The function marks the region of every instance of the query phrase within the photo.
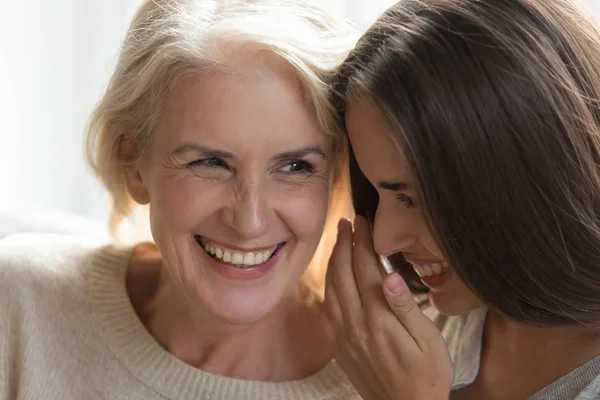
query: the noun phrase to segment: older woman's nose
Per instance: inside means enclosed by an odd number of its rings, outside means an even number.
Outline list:
[[[244,238],[252,238],[259,237],[265,234],[268,228],[268,217],[269,211],[267,195],[263,184],[253,183],[246,186],[234,195],[225,213],[225,222],[229,225]]]

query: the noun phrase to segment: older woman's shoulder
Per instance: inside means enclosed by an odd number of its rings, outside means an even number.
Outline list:
[[[86,265],[94,250],[102,244],[89,239],[84,239],[69,235],[60,234],[24,233],[10,236],[0,240],[0,296],[19,290],[43,290],[46,284],[56,286],[57,282],[81,279]]]

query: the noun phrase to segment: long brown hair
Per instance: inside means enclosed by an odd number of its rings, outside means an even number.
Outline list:
[[[387,10],[367,31],[341,69],[334,90],[341,117],[348,100],[363,96],[373,98],[389,120],[396,143],[417,188],[418,202],[431,231],[453,268],[475,293],[493,309],[521,322],[544,325],[600,322],[600,34],[592,19],[574,2],[566,0],[404,0]],[[373,221],[378,195],[366,180],[351,155],[351,175],[356,212]],[[394,262],[402,268],[401,259]]]

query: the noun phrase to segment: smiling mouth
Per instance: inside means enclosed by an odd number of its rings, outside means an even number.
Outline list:
[[[246,252],[238,250],[234,250],[218,246],[207,242],[199,235],[195,235],[195,240],[208,255],[217,261],[239,268],[248,268],[263,265],[271,259],[285,243],[285,242],[280,243],[268,249],[261,251],[256,251]]]
[[[413,263],[409,261],[415,271],[421,278],[426,277],[437,276],[442,275],[447,272],[449,268],[446,262],[432,263],[423,264]]]

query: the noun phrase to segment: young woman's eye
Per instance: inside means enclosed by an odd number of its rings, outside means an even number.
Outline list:
[[[219,158],[205,158],[207,159],[202,159],[194,161],[188,164],[189,166],[196,167],[216,168],[219,169],[228,169],[228,167],[227,163],[223,160]]]
[[[405,204],[407,208],[414,208],[417,206],[416,205],[412,197],[409,196],[402,193],[398,193],[396,196],[397,199],[401,202]]]
[[[295,160],[289,162],[282,167],[281,170],[286,173],[297,174],[307,174],[314,173],[315,169],[313,165],[307,161],[301,160]]]

